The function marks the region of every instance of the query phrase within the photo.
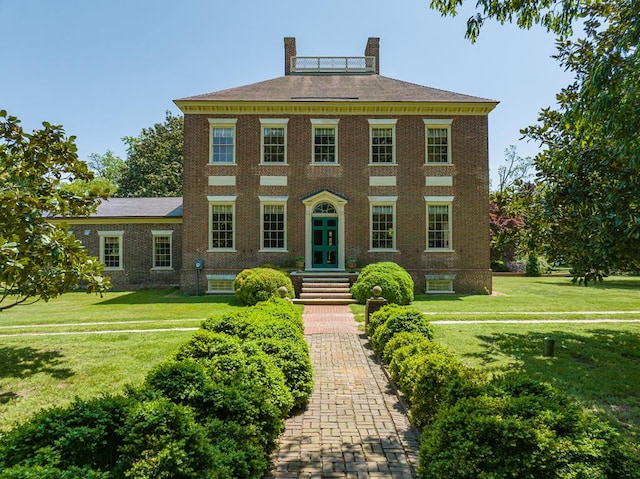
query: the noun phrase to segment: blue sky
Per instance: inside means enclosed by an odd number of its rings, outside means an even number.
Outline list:
[[[178,114],[173,99],[234,87],[283,75],[283,37],[296,36],[299,56],[362,56],[367,37],[380,37],[380,67],[382,75],[427,86],[492,99],[501,102],[489,117],[490,165],[494,179],[497,168],[504,162],[504,150],[514,144],[522,157],[536,154],[536,144],[519,141],[520,129],[535,122],[542,107],[555,106],[555,94],[571,80],[551,57],[555,52],[553,36],[538,28],[524,32],[510,25],[487,24],[475,45],[464,38],[465,24],[471,10],[461,12],[457,18],[444,18],[428,8],[429,0],[324,0],[318,3],[289,0],[237,0],[231,1],[211,0],[116,0],[104,1],[70,0],[0,0],[0,18],[4,46],[0,62],[0,108],[21,119],[24,127],[30,131],[46,121],[63,125],[68,135],[76,135],[80,159],[109,150],[126,159],[122,136],[137,136],[141,129],[163,121],[166,109]]]

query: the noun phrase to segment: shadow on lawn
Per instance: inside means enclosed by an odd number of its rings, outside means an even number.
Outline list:
[[[96,304],[100,305],[129,304],[174,304],[179,303],[202,304],[226,304],[236,306],[240,305],[239,301],[232,295],[202,295],[198,296],[182,294],[179,290],[148,290],[139,290],[117,295],[110,298],[108,292],[104,300]]]
[[[506,355],[514,358],[510,366],[538,380],[550,383],[586,404],[594,406],[598,411],[606,411],[636,442],[640,441],[640,390],[638,386],[640,379],[640,334],[626,331],[606,329],[592,329],[581,334],[559,330],[551,330],[546,333],[533,332],[517,333],[507,333],[503,332],[478,336],[483,345],[483,351],[468,356],[478,357],[487,368]],[[552,336],[555,340],[555,352],[553,357],[543,356],[545,337]]]
[[[74,374],[72,370],[64,366],[65,363],[63,354],[57,351],[52,351],[40,350],[29,347],[0,347],[0,380],[10,378],[23,379],[41,373],[46,374],[61,381],[70,377]],[[17,393],[9,391],[0,392],[0,406],[15,400],[20,396]]]

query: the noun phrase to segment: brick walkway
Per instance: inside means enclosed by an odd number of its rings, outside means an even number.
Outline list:
[[[315,376],[315,389],[304,411],[288,419],[285,423],[286,428],[280,440],[280,448],[274,458],[274,469],[268,477],[277,479],[314,478],[414,478],[417,464],[418,440],[405,415],[398,398],[382,368],[371,350],[366,336],[358,328],[348,306],[305,306],[303,317],[305,324],[305,337],[309,345]]]

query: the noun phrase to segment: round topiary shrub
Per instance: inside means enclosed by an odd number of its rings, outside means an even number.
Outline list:
[[[269,300],[270,298],[278,296],[277,290],[282,286],[286,287],[290,298],[295,294],[293,285],[288,274],[282,271],[265,267],[258,267],[260,268],[246,269],[237,275],[234,284],[235,294],[243,305],[253,306],[259,302]]]
[[[386,299],[389,303],[393,303],[401,305],[408,305],[413,301],[414,295],[414,284],[413,280],[407,271],[395,263],[391,262],[380,262],[367,265],[361,271],[356,282],[352,286],[351,291],[352,295],[358,302],[363,303],[372,296],[372,288],[379,285],[382,289],[382,297]]]

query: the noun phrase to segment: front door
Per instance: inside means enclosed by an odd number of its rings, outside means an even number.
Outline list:
[[[338,217],[312,217],[312,268],[338,268]]]

